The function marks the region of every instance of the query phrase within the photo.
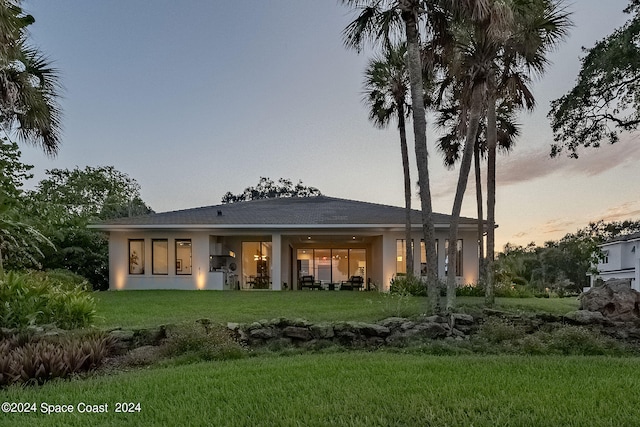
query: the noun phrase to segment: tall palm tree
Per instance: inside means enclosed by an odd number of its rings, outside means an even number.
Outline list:
[[[487,273],[486,300],[487,305],[494,305],[494,292],[495,223],[496,163],[497,131],[495,124],[495,113],[499,90],[502,89],[505,98],[519,106],[531,109],[534,107],[533,96],[527,86],[531,75],[542,75],[548,63],[547,55],[564,39],[571,25],[570,14],[564,9],[560,0],[531,0],[514,4],[515,29],[505,41],[502,47],[500,60],[494,68],[495,72],[490,74],[489,86],[491,95],[488,99],[488,127],[487,140],[488,156],[487,179],[487,244],[486,269]]]
[[[360,51],[366,41],[371,41],[389,45],[395,40],[405,40],[407,44],[407,62],[409,74],[415,148],[422,213],[423,234],[427,251],[435,246],[435,235],[429,177],[426,129],[426,116],[424,102],[423,67],[421,55],[419,23],[423,20],[428,9],[427,1],[423,0],[342,0],[343,4],[359,11],[359,15],[344,30],[344,41],[346,45]],[[427,253],[427,285],[432,311],[440,312],[439,288],[437,280],[437,259]]]
[[[508,28],[511,16],[504,12],[504,3],[487,0],[480,0],[475,2],[452,2],[447,5],[449,9],[452,22],[449,28],[453,42],[446,53],[448,80],[454,82],[455,91],[463,107],[460,114],[465,132],[465,141],[462,151],[458,181],[451,216],[449,232],[447,292],[447,311],[451,311],[455,308],[456,278],[456,257],[459,219],[464,195],[472,162],[475,145],[487,90],[487,76],[491,67],[491,63],[495,57],[504,28]]]
[[[443,156],[443,164],[450,170],[460,159],[465,136],[462,132],[466,124],[461,120],[459,99],[448,100],[448,106],[439,109],[436,124],[445,133],[438,139],[437,148]],[[487,126],[486,117],[482,117],[479,126],[473,152],[477,212],[478,236],[478,268],[480,281],[484,280],[485,276],[484,233],[486,228],[484,220],[483,207],[483,199],[481,173],[481,161],[486,158],[487,146]],[[516,105],[503,99],[497,110],[497,148],[504,153],[510,152],[515,145],[515,141],[520,133],[519,124],[515,122]]]
[[[450,59],[446,72],[459,84],[462,108],[461,116],[468,123],[457,189],[453,209],[449,240],[454,243],[457,239],[457,223],[473,154],[473,147],[483,103],[487,103],[488,189],[487,283],[488,303],[493,286],[492,263],[495,240],[495,154],[497,139],[497,131],[495,110],[499,87],[512,89],[509,83],[522,69],[543,71],[546,53],[550,45],[557,43],[567,29],[568,15],[559,9],[557,0],[527,0],[516,2],[507,2],[495,0],[479,0],[475,2],[452,2],[448,4],[454,24],[450,26],[453,42],[451,52],[445,56]],[[451,310],[455,305],[455,275],[449,275],[447,282],[447,309]],[[449,271],[455,270],[455,254],[456,246],[452,243],[449,247]],[[517,99],[511,94],[506,99]]]
[[[406,273],[409,277],[413,276],[414,268],[414,260],[411,242],[411,199],[412,195],[408,151],[406,136],[405,117],[411,108],[407,98],[408,93],[409,79],[405,58],[407,51],[406,44],[402,43],[396,46],[388,46],[385,50],[384,55],[376,57],[369,61],[365,74],[365,94],[364,101],[369,107],[369,118],[378,128],[386,128],[393,119],[397,119],[400,138],[400,144],[404,179],[405,213],[405,247]]]
[[[61,111],[57,103],[60,87],[58,71],[52,67],[50,61],[38,50],[26,44],[27,27],[35,21],[32,16],[24,13],[20,6],[21,0],[0,0],[0,125],[7,134],[17,133],[22,140],[39,146],[49,155],[55,155],[59,149],[61,128],[60,117]]]

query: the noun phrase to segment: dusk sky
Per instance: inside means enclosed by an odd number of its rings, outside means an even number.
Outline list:
[[[259,177],[286,178],[319,188],[325,195],[399,206],[404,205],[402,171],[397,128],[379,130],[370,124],[362,98],[363,72],[373,50],[358,54],[343,47],[341,32],[355,15],[335,0],[238,0],[230,1],[120,0],[102,1],[68,0],[45,1],[25,0],[23,5],[37,20],[31,27],[31,41],[53,59],[63,78],[63,142],[58,157],[48,159],[41,150],[22,144],[23,162],[35,165],[33,185],[45,176],[45,169],[111,165],[140,182],[143,199],[157,212],[218,204],[226,191],[237,193],[258,182]],[[589,47],[624,23],[626,0],[578,0],[566,4],[575,25],[566,41],[550,56],[551,64],[546,74],[533,85],[538,108],[519,117],[523,132],[512,154],[498,159],[497,245],[543,243],[588,225],[588,221],[640,219],[640,145],[637,134],[623,135],[616,145],[581,151],[579,160],[548,157],[553,137],[547,117],[550,102],[570,90],[579,71],[581,46]],[[450,214],[458,171],[445,169],[434,145],[437,133],[429,127],[429,147],[434,211]],[[473,183],[466,194],[462,215],[476,217]],[[413,135],[409,133],[410,152],[413,156]],[[416,189],[413,205],[420,208]]]

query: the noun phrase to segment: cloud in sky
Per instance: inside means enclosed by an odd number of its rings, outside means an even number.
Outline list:
[[[631,218],[636,218],[640,217],[640,202],[636,201],[630,201],[618,206],[607,209],[602,215],[600,219],[604,220],[605,222],[616,221],[620,221],[627,220]]]
[[[554,158],[549,158],[549,148],[545,147],[539,150],[517,153],[500,157],[497,169],[497,179],[498,185],[509,185],[532,180],[556,173],[574,176],[595,176],[617,167],[635,164],[640,160],[640,135],[621,135],[621,140],[617,144],[603,146],[597,149],[586,149],[581,152],[578,159],[569,158],[565,156]]]
[[[545,221],[535,226],[524,231],[520,231],[512,235],[509,240],[517,244],[525,244],[525,239],[528,237],[540,244],[544,243],[539,239],[551,240],[555,240],[568,233],[574,232],[578,229],[585,227],[590,220],[584,217],[576,217],[575,219],[563,218],[556,218]],[[595,216],[598,220],[602,220],[606,222],[618,221],[622,221],[636,218],[640,218],[640,201],[630,201],[607,209],[600,214]]]
[[[504,186],[513,185],[524,182],[528,182],[554,174],[561,174],[565,176],[581,176],[592,177],[618,167],[635,167],[640,161],[640,134],[631,135],[627,134],[621,136],[620,141],[612,145],[608,144],[596,149],[592,148],[581,150],[579,159],[574,159],[563,155],[557,158],[551,158],[549,145],[535,150],[521,151],[517,150],[508,155],[499,155],[497,169],[497,186]],[[433,198],[450,197],[455,191],[458,173],[451,173],[446,178],[433,187]],[[474,186],[473,169],[469,178],[468,189],[472,191]],[[483,177],[483,185],[487,179]]]

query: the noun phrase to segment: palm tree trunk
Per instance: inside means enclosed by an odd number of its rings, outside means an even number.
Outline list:
[[[477,211],[478,254],[478,279],[481,284],[485,281],[484,256],[485,258],[484,247],[483,201],[481,172],[481,165],[480,148],[477,139],[474,148],[474,159],[475,179]]]
[[[463,199],[467,184],[473,158],[473,152],[477,136],[479,120],[482,113],[483,95],[484,84],[475,84],[473,89],[464,150],[461,162],[458,182],[450,222],[448,256],[447,295],[447,303],[446,308],[447,312],[451,312],[455,309],[457,281],[456,278],[456,263],[458,232],[459,221]]]
[[[405,29],[407,41],[407,55],[412,103],[412,113],[415,144],[415,149],[422,214],[422,221],[425,246],[427,253],[427,290],[433,314],[440,312],[440,303],[439,286],[437,278],[437,259],[434,255],[435,243],[435,236],[433,220],[428,165],[428,155],[426,133],[426,118],[423,93],[422,63],[420,55],[420,49],[416,15],[410,6],[402,11],[402,18],[405,23]]]
[[[400,135],[401,153],[403,167],[404,181],[405,205],[405,221],[406,273],[407,277],[414,277],[414,259],[411,241],[411,195],[411,184],[408,151],[406,136],[406,129],[405,120],[404,99],[395,101],[398,108],[398,126]]]
[[[487,147],[488,155],[487,178],[487,252],[485,267],[486,269],[486,282],[485,301],[486,305],[491,306],[495,303],[494,288],[494,281],[495,273],[494,269],[495,243],[495,209],[496,187],[496,154],[497,138],[496,115],[496,106],[495,85],[491,85],[488,89],[487,102]]]

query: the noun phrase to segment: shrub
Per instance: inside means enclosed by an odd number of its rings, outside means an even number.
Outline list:
[[[221,325],[213,325],[206,321],[198,323],[173,327],[167,331],[167,338],[164,345],[164,351],[165,355],[170,357],[181,356],[189,358],[204,360],[217,360],[238,359],[243,357],[247,354],[244,349],[233,337],[230,331],[225,327]]]
[[[88,285],[86,281],[82,281],[75,275],[58,272],[52,274],[39,272],[30,272],[26,273],[10,272],[0,279],[0,327],[23,329],[30,326],[53,324],[60,328],[67,329],[78,328],[91,325],[95,318],[95,302],[93,297],[84,290]]]
[[[90,283],[82,276],[65,269],[51,269],[53,270],[41,271],[33,271],[29,273],[39,280],[46,281],[52,286],[58,287],[67,290],[71,290],[75,288],[80,288],[89,291],[93,289]]]
[[[525,334],[524,328],[515,325],[511,322],[507,320],[496,318],[488,318],[481,327],[479,331],[479,336],[492,343],[501,343],[505,341],[515,340],[523,338]]]
[[[479,284],[467,284],[456,289],[456,296],[473,297],[485,297],[485,289],[483,285]]]
[[[382,310],[385,316],[405,317],[409,317],[416,312],[416,305],[417,303],[413,296],[405,289],[401,289],[384,294],[382,300],[378,302],[382,303]]]
[[[0,341],[0,386],[23,383],[32,384],[41,384],[53,378],[64,378],[76,373],[83,372],[96,368],[110,352],[113,345],[113,340],[102,333],[89,334],[64,337],[41,337],[31,336],[25,343],[15,336],[4,338]]]
[[[584,327],[572,326],[567,325],[557,329],[552,332],[549,344],[550,348],[562,354],[593,355],[610,355],[623,353],[625,351],[620,344],[613,339],[601,335]]]
[[[533,291],[526,286],[509,283],[499,283],[501,282],[495,284],[494,293],[496,297],[519,298],[529,298],[534,296]]]
[[[395,276],[390,283],[390,294],[408,294],[414,296],[427,296],[427,290],[426,285],[419,277],[411,276]]]
[[[522,350],[525,354],[538,355],[543,355],[551,353],[550,352],[548,343],[550,339],[548,334],[542,332],[538,332],[538,333],[526,336],[522,339],[521,343]]]

